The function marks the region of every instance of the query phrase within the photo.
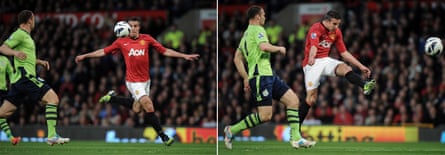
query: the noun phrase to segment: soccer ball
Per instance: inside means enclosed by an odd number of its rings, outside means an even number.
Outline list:
[[[116,23],[114,27],[114,33],[116,37],[125,37],[129,35],[131,30],[131,28],[129,24],[127,22],[123,21],[120,21]]]
[[[443,50],[443,46],[442,41],[440,38],[436,37],[428,37],[425,44],[425,53],[428,55],[433,56],[441,54]]]

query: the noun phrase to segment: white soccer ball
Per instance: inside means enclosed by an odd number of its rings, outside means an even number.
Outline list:
[[[440,38],[436,37],[428,37],[425,44],[425,53],[428,55],[433,56],[441,54],[443,50],[443,46],[442,41]]]
[[[129,35],[131,30],[131,26],[126,22],[124,21],[120,21],[116,23],[114,27],[114,33],[116,37],[125,37]]]

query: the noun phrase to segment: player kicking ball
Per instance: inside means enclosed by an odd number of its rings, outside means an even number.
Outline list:
[[[103,103],[115,102],[131,109],[135,112],[144,112],[149,121],[157,133],[161,138],[166,146],[170,146],[174,141],[174,139],[167,136],[163,131],[158,118],[155,114],[155,110],[153,104],[153,102],[149,96],[151,80],[149,74],[149,50],[151,46],[164,56],[181,58],[192,61],[199,58],[199,54],[183,54],[171,49],[165,48],[148,34],[139,34],[141,21],[138,18],[134,17],[127,20],[131,28],[129,35],[117,39],[110,45],[104,48],[85,54],[77,56],[75,60],[78,63],[86,58],[95,58],[104,56],[108,54],[114,54],[120,52],[124,59],[126,67],[126,84],[128,91],[132,94],[132,99],[126,98],[113,97],[114,95],[113,90],[99,100]]]
[[[302,103],[300,107],[300,125],[303,121],[308,112],[310,107],[315,104],[317,97],[318,91],[317,89],[320,84],[320,80],[321,76],[339,76],[344,77],[351,83],[362,88],[365,95],[370,95],[375,88],[376,81],[372,79],[368,81],[363,80],[359,75],[353,72],[350,66],[343,62],[329,57],[329,54],[333,45],[335,45],[339,53],[344,60],[357,67],[365,74],[367,78],[371,78],[371,70],[362,64],[353,56],[348,52],[345,46],[341,30],[338,28],[341,22],[341,17],[339,13],[335,11],[328,11],[321,20],[322,21],[313,24],[310,28],[306,37],[306,41],[304,59],[302,63],[305,79],[306,93],[307,91],[306,103]]]

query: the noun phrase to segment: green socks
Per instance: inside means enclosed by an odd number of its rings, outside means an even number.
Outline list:
[[[290,127],[291,140],[295,140],[294,141],[298,140],[302,138],[300,133],[299,130],[300,124],[299,114],[298,110],[294,109],[287,109],[286,111],[289,125]]]
[[[13,136],[11,132],[11,130],[8,124],[6,119],[4,118],[0,118],[0,127],[7,135],[9,139],[13,138]]]
[[[46,107],[46,114],[45,116],[47,120],[48,134],[48,138],[57,136],[56,135],[56,132],[55,127],[56,129],[57,115],[57,105],[51,104],[47,104]],[[7,134],[8,138],[12,138],[13,136],[5,118],[0,118],[0,126],[3,131]]]
[[[48,134],[48,138],[55,137],[56,135],[56,130],[57,116],[57,105],[51,104],[47,104],[46,107],[46,115],[45,115],[47,122]]]
[[[259,114],[257,113],[253,113],[249,115],[242,120],[237,123],[230,128],[232,134],[235,134],[245,129],[254,127],[260,124],[261,124],[261,119],[260,121]]]

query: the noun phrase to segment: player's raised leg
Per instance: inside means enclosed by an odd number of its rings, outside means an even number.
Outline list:
[[[368,81],[363,80],[357,73],[353,72],[351,67],[348,65],[344,63],[341,63],[337,65],[336,71],[335,71],[337,75],[344,76],[349,82],[362,88],[365,95],[370,95],[373,91],[375,89],[376,81],[373,79],[372,79]]]
[[[102,96],[99,100],[99,103],[110,103],[116,105],[121,105],[129,109],[131,109],[135,112],[137,113],[140,112],[140,108],[137,109],[139,110],[135,110],[135,101],[134,99],[129,97],[117,96],[114,90],[109,90],[106,95]]]
[[[0,108],[0,127],[6,134],[10,141],[12,145],[16,145],[20,142],[21,138],[19,137],[14,137],[10,128],[7,122],[7,118],[14,113],[15,110],[17,109],[15,105],[6,100],[4,100]]]
[[[106,94],[99,99],[99,103],[110,103],[111,98],[114,96],[116,96],[116,94],[114,90],[111,90],[106,93],[108,94]]]

